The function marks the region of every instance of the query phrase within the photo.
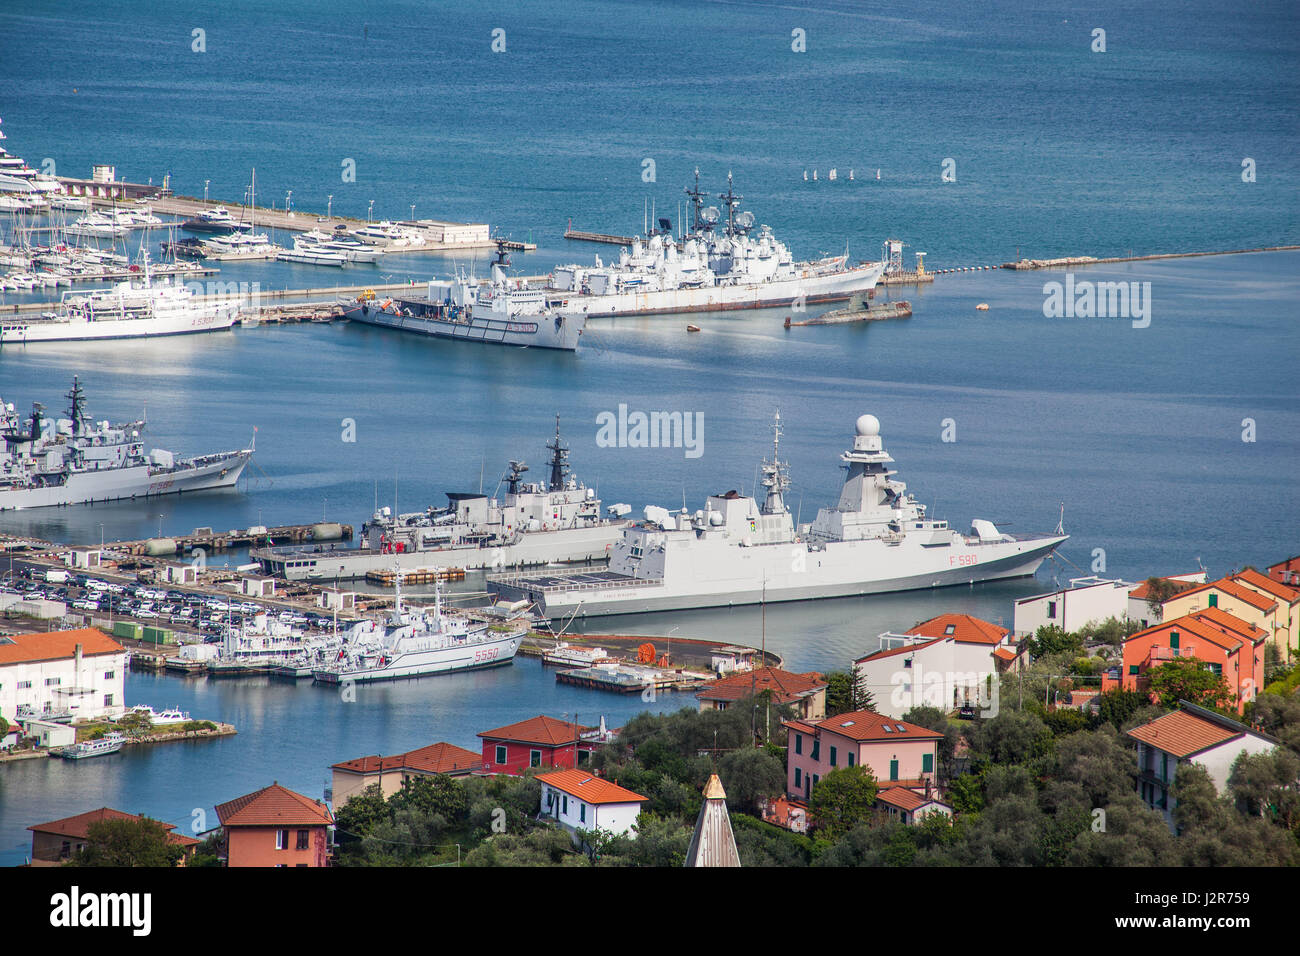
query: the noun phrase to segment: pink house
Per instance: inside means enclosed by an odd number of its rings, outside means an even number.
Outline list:
[[[787,794],[806,801],[822,776],[834,769],[859,765],[867,766],[881,786],[923,787],[935,777],[941,733],[870,711],[857,711],[819,720],[791,720],[783,722],[788,731],[787,770]]]

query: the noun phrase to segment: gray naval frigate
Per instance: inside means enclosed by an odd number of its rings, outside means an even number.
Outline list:
[[[253,441],[247,448],[190,458],[178,458],[171,452],[156,448],[146,453],[142,435],[147,423],[143,420],[119,424],[92,420],[87,416],[84,392],[75,376],[72,389],[66,396],[70,403],[67,419],[46,418],[43,405],[36,403],[26,423],[13,404],[0,403],[0,511],[107,501],[233,487],[255,450]]]
[[[840,456],[847,473],[837,505],[820,510],[814,522],[796,527],[783,498],[789,484],[785,464],[779,459],[780,419],[776,421],[773,459],[762,462],[764,502],[732,491],[709,497],[705,508],[692,514],[647,506],[644,521],[628,527],[613,548],[608,569],[580,572],[489,575],[487,588],[504,600],[527,600],[552,619],[817,599],[948,586],[1032,575],[1044,559],[1068,537],[1059,531],[1052,534],[1004,534],[991,521],[976,519],[965,534],[930,516],[889,466],[895,461],[883,449],[879,421],[870,414],[857,419],[853,447]]]
[[[252,549],[249,557],[261,564],[264,571],[293,580],[327,580],[363,577],[371,571],[459,568],[467,570],[603,561],[629,522],[620,517],[631,509],[624,505],[613,505],[610,510],[615,517],[603,517],[597,492],[574,479],[568,462],[569,448],[560,438],[558,415],[554,439],[545,446],[552,452],[547,482],[527,482],[523,477],[529,468],[524,461],[510,461],[504,500],[477,493],[448,492],[448,505],[395,516],[388,506],[377,510],[361,530],[362,546],[353,549],[324,543]]]

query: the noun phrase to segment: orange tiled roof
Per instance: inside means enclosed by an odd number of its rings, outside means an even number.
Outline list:
[[[942,740],[943,734],[871,711],[861,710],[817,720],[786,721],[787,726],[796,726],[808,733],[818,733],[824,729],[857,741],[906,740]],[[886,732],[885,726],[892,728]]]
[[[1002,642],[1010,633],[1007,629],[970,615],[949,613],[941,615],[916,625],[905,633],[935,638],[949,636],[962,643],[972,643],[996,645]],[[950,626],[954,629],[950,632],[947,630]]]
[[[67,659],[74,657],[76,645],[81,643],[84,656],[124,653],[125,648],[96,629],[86,628],[76,630],[21,634],[0,640],[0,665]]]
[[[890,786],[877,792],[876,799],[880,802],[891,805],[908,812],[914,812],[919,809],[934,801],[928,800],[905,787]]]
[[[1179,710],[1162,716],[1129,731],[1128,736],[1180,758],[1190,756],[1217,745],[1244,735],[1249,729],[1242,725],[1236,730],[1184,710]]]
[[[323,804],[286,788],[276,783],[267,787],[219,805],[215,807],[221,826],[319,826],[333,823],[333,817]]]
[[[827,683],[817,671],[799,674],[772,667],[761,667],[751,671],[734,674],[710,683],[696,693],[697,699],[710,700],[737,700],[771,690],[776,703],[788,703],[827,687]]]
[[[1209,625],[1222,632],[1229,632],[1254,643],[1259,643],[1267,639],[1268,632],[1217,607],[1212,607],[1193,612],[1187,616],[1203,624]]]
[[[1000,660],[1008,662],[1015,660],[1017,656],[1016,652],[1008,648],[998,647],[993,651],[993,655]]]
[[[539,775],[538,780],[590,804],[613,804],[637,802],[644,802],[647,798],[609,781],[595,776],[590,771],[575,769],[567,769]]]
[[[1216,581],[1206,583],[1180,592],[1169,600],[1180,599],[1190,595],[1211,589],[1215,589],[1243,601],[1260,610],[1266,611],[1275,606],[1277,600],[1270,600],[1249,588],[1236,582],[1230,578],[1225,577]]]
[[[1231,576],[1236,581],[1242,582],[1245,586],[1263,591],[1289,604],[1293,604],[1300,600],[1300,590],[1273,580],[1253,569],[1247,568]]]
[[[389,756],[366,756],[334,764],[332,768],[354,773],[367,774],[393,770],[416,770],[428,773],[450,773],[477,768],[481,761],[481,755],[445,742],[439,742],[413,751]]]
[[[122,820],[135,821],[142,819],[140,815],[131,814],[110,808],[106,807],[42,824],[28,826],[28,830],[79,839],[87,839],[90,825],[97,822]],[[168,841],[176,845],[188,846],[197,845],[200,841],[194,838],[170,832],[175,829],[175,824],[161,823],[168,832]]]
[[[530,719],[477,734],[480,738],[526,743],[536,743],[554,747],[574,743],[576,737],[582,733],[597,729],[589,727],[580,727],[576,723],[563,721],[544,715],[540,715]]]

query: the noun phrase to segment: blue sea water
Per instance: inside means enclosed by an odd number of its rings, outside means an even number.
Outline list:
[[[1245,248],[1297,242],[1297,12],[1292,4],[1198,3],[1159,13],[1135,4],[969,4],[533,3],[464,5],[405,2],[177,5],[32,2],[0,10],[0,111],[9,151],[76,176],[105,161],[133,182],[170,174],[176,191],[238,201],[254,165],[261,198],[361,216],[423,216],[483,222],[540,248],[514,260],[524,274],[614,250],[563,241],[566,220],[593,231],[640,232],[643,201],[672,217],[697,164],[706,189],[722,190],[730,170],[749,207],[803,258],[827,251],[874,257],[885,236],[900,236],[935,268],[1060,255]],[[1076,279],[1151,282],[1152,323],[1044,317],[1044,285],[1063,273],[966,272],[906,291],[916,315],[896,323],[783,330],[778,310],[698,317],[696,336],[671,317],[593,321],[575,355],[436,342],[354,325],[269,327],[163,340],[0,350],[0,399],[58,407],[73,374],[81,375],[96,417],[130,418],[146,407],[155,444],[187,454],[242,445],[258,426],[256,466],[238,492],[0,516],[0,528],[70,542],[328,518],[359,524],[378,502],[419,509],[454,491],[494,488],[508,458],[526,457],[538,471],[558,412],[579,474],[608,502],[699,507],[705,494],[751,486],[778,409],[794,485],[787,499],[806,521],[834,499],[854,418],[872,411],[911,491],[957,527],[982,516],[1011,531],[1050,530],[1061,515],[1071,539],[1034,580],[922,594],[591,622],[586,628],[767,642],[795,670],[843,667],[885,631],[951,609],[1010,623],[1012,600],[1094,568],[1125,577],[1266,563],[1299,551],[1295,475],[1300,429],[1296,382],[1300,252],[1120,264],[1077,271]],[[503,670],[385,687],[351,710],[320,688],[131,675],[127,698],[234,722],[241,734],[215,743],[169,745],[79,764],[37,761],[0,766],[0,863],[22,862],[26,825],[106,803],[187,826],[191,812],[275,780],[317,795],[330,762],[445,739],[472,748],[477,731],[542,712],[605,713],[615,724],[646,704],[561,686],[531,660]],[[704,452],[599,447],[595,417],[619,407],[701,413]],[[221,278],[295,287],[336,283],[338,273],[284,265],[230,264]],[[374,273],[423,278],[453,261],[403,256]],[[1107,52],[1091,53],[1093,27],[1106,29]],[[791,52],[791,30],[806,31],[807,53]],[[356,160],[357,183],[342,182],[341,162]],[[192,30],[204,29],[207,53],[192,53]],[[495,28],[506,30],[506,53],[490,51]],[[945,158],[956,160],[956,182],[939,179]],[[1241,181],[1245,157],[1256,161],[1257,182]],[[344,419],[356,421],[356,442],[343,442]]]

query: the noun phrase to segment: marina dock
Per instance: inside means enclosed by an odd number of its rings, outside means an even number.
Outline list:
[[[402,570],[402,584],[413,585],[430,584],[441,581],[459,581],[465,579],[466,573],[462,568],[430,568]],[[395,586],[396,572],[392,570],[369,570],[365,576],[366,583],[390,589]]]
[[[632,245],[633,237],[582,231],[572,229],[572,220],[570,220],[563,237],[567,239],[621,245]]]

